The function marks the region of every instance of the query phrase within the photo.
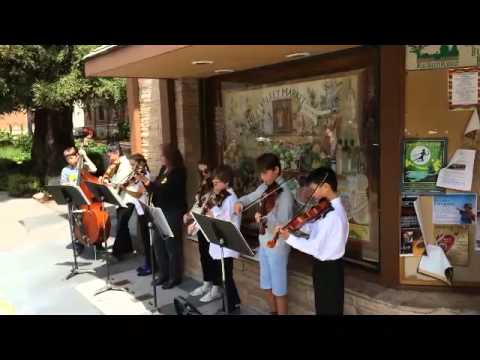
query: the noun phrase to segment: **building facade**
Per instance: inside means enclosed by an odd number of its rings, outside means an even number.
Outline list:
[[[309,46],[242,46],[171,45],[167,46],[114,46],[86,58],[86,75],[128,77],[128,111],[131,124],[132,152],[141,152],[146,156],[154,173],[159,171],[159,144],[176,142],[184,156],[188,171],[188,197],[192,203],[197,183],[196,163],[203,156],[215,165],[224,162],[234,167],[236,174],[235,190],[242,195],[259,183],[252,169],[253,159],[262,152],[272,151],[280,156],[285,175],[299,177],[317,166],[326,165],[336,169],[343,201],[349,215],[350,233],[345,259],[346,268],[345,314],[436,314],[479,313],[480,255],[477,250],[475,226],[467,228],[468,240],[466,250],[468,261],[455,264],[452,286],[418,271],[422,253],[405,253],[402,240],[406,233],[403,222],[407,194],[404,186],[404,140],[446,139],[448,160],[459,149],[480,149],[480,142],[463,137],[465,127],[471,117],[472,111],[453,111],[449,106],[449,66],[462,66],[465,60],[452,64],[462,56],[462,48],[441,48],[438,56],[429,54],[427,49],[410,46],[313,45]],[[310,314],[314,311],[310,258],[292,250],[289,265],[289,309],[292,314]],[[235,277],[243,302],[260,310],[268,309],[259,285],[259,264],[256,258],[242,257],[234,263]],[[184,238],[184,271],[195,279],[201,275],[196,238]],[[242,231],[252,247],[256,246],[251,213],[244,216]],[[298,204],[302,203],[302,188],[291,187]],[[480,191],[479,176],[474,176],[471,193]],[[478,163],[473,172],[478,175]]]

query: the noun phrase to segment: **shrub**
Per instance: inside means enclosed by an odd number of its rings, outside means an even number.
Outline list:
[[[30,159],[31,158],[31,154],[32,153],[23,151],[22,149],[13,145],[9,145],[5,146],[0,146],[0,159],[5,159],[13,161],[17,163],[21,163]]]
[[[7,189],[10,196],[15,197],[27,197],[33,195],[41,190],[41,185],[39,179],[35,177],[30,175],[18,174],[12,174],[8,176],[8,182]]]
[[[2,158],[0,158],[0,173],[3,178],[3,174],[10,170],[14,168],[17,164],[16,162],[10,159]]]

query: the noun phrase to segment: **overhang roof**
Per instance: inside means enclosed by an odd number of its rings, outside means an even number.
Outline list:
[[[225,69],[231,69],[235,71],[239,71],[294,60],[285,57],[290,54],[307,52],[312,56],[334,52],[360,46],[361,45],[127,45],[107,45],[96,49],[85,57],[85,72],[87,76],[100,77],[167,78],[204,78],[218,75],[214,70]],[[214,64],[198,65],[193,65],[192,61],[212,60]]]

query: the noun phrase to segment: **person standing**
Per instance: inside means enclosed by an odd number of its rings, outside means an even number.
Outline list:
[[[141,175],[136,178],[142,182],[152,198],[152,202],[154,206],[161,208],[175,237],[164,238],[156,237],[153,242],[155,254],[160,271],[160,275],[154,285],[157,286],[162,285],[162,289],[169,289],[181,283],[181,266],[182,234],[182,222],[183,216],[187,210],[186,191],[186,170],[184,164],[183,158],[177,147],[172,144],[165,144],[161,146],[161,152],[160,161],[162,166],[156,179],[152,181]]]
[[[313,257],[312,273],[315,298],[316,315],[343,315],[344,299],[344,275],[343,258],[349,231],[348,219],[345,210],[337,193],[337,180],[335,172],[329,168],[323,167],[311,172],[307,178],[307,182],[313,192],[313,198],[319,200],[324,198],[329,200],[334,210],[314,221],[303,226],[300,230],[309,234],[309,239],[298,237],[279,226],[275,229],[280,233],[279,237],[291,246]]]

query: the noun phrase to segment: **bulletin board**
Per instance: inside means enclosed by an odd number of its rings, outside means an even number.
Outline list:
[[[449,107],[448,69],[417,71],[406,72],[405,138],[448,138],[448,160],[457,149],[477,149],[472,187],[471,191],[480,194],[480,143],[480,135],[473,139],[464,137],[464,131],[473,111],[452,111]],[[453,286],[471,286],[480,287],[480,252],[475,252],[475,226],[469,232],[469,262],[467,266],[454,266]],[[440,281],[417,273],[420,256],[400,257],[400,283],[408,285],[422,285],[449,286]]]

